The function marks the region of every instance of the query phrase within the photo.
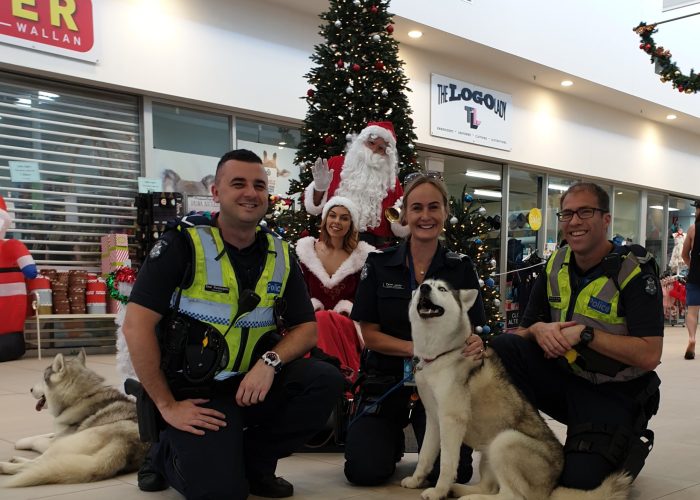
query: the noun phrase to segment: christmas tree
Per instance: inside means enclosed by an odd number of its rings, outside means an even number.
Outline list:
[[[320,34],[326,42],[315,46],[311,59],[316,65],[305,76],[311,85],[305,98],[309,106],[302,130],[302,138],[295,162],[301,166],[300,180],[291,180],[288,195],[299,195],[312,179],[307,166],[314,163],[317,157],[326,158],[344,153],[348,142],[371,121],[391,121],[396,131],[400,179],[418,167],[414,148],[415,134],[407,97],[408,80],[403,71],[403,63],[398,56],[398,43],[393,37],[392,15],[388,11],[388,0],[331,0],[327,11],[319,16],[325,22],[320,27]],[[300,211],[277,211],[279,215],[269,222],[288,240],[295,241],[302,235],[316,234],[317,218],[308,215],[302,207]]]
[[[497,278],[494,274],[497,264],[489,239],[489,232],[500,230],[501,224],[500,216],[486,216],[486,209],[477,203],[471,194],[467,194],[466,185],[463,189],[461,199],[450,198],[450,211],[451,215],[446,225],[444,234],[446,246],[453,251],[467,255],[472,259],[479,278],[487,321],[481,330],[477,326],[477,331],[484,339],[503,332],[505,324],[500,309],[500,295],[496,287]]]

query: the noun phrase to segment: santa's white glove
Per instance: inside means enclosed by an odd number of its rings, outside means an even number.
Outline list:
[[[317,158],[316,162],[311,168],[314,184],[315,191],[322,192],[326,192],[330,185],[334,172],[329,168],[327,159]]]

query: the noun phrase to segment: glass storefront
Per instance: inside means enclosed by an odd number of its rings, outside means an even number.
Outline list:
[[[641,240],[639,236],[640,220],[640,191],[624,188],[614,187],[614,198],[612,224],[613,241],[619,244],[640,244]]]

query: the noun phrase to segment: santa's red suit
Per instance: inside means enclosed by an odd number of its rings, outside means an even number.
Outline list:
[[[349,380],[354,381],[358,373],[362,348],[362,340],[355,322],[349,318],[361,271],[368,253],[376,249],[362,240],[351,254],[341,265],[332,276],[328,275],[315,250],[316,238],[306,237],[298,240],[296,244],[296,251],[316,314],[318,339],[317,344],[323,351],[341,360],[341,366],[348,375]]]
[[[25,245],[20,241],[12,239],[3,239],[11,221],[4,200],[0,195],[0,319],[0,362],[18,358],[24,353],[24,340],[23,333],[27,310],[27,292],[25,279],[37,277],[36,265]]]

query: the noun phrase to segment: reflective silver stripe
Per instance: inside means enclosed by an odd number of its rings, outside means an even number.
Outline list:
[[[197,320],[213,324],[226,325],[230,324],[232,309],[232,305],[225,303],[219,303],[191,297],[183,295],[180,302],[179,311]],[[176,295],[176,293],[171,300],[173,306]]]
[[[273,307],[257,307],[252,311],[241,316],[233,326],[237,328],[257,328],[273,326],[275,324],[273,312]]]
[[[627,258],[624,258],[617,276],[617,281],[618,285],[622,285],[631,275],[637,267],[638,263],[632,254],[628,254]],[[611,303],[614,296],[617,292],[617,288],[613,279],[608,279],[608,280],[596,297],[608,303]]]
[[[609,382],[622,382],[634,379],[639,377],[649,372],[636,367],[628,367],[618,372],[614,377],[608,375],[582,370],[574,371],[575,374],[589,381],[594,384],[599,384]]]
[[[284,247],[281,239],[276,238],[272,238],[274,245],[274,249],[276,253],[274,269],[272,277],[272,281],[281,284],[283,281],[285,273],[285,264]]]
[[[549,276],[550,287],[552,296],[557,297],[561,295],[559,286],[558,277],[558,273],[561,269],[565,261],[568,249],[559,249],[555,255],[554,258]]]
[[[628,335],[629,333],[626,324],[614,324],[606,323],[600,320],[589,317],[576,312],[574,312],[572,316],[571,320],[581,324],[602,330],[615,335]]]
[[[220,252],[216,245],[211,226],[199,226],[197,230],[204,252],[207,280],[206,284],[218,286],[224,286],[222,272],[222,265],[216,258]]]

